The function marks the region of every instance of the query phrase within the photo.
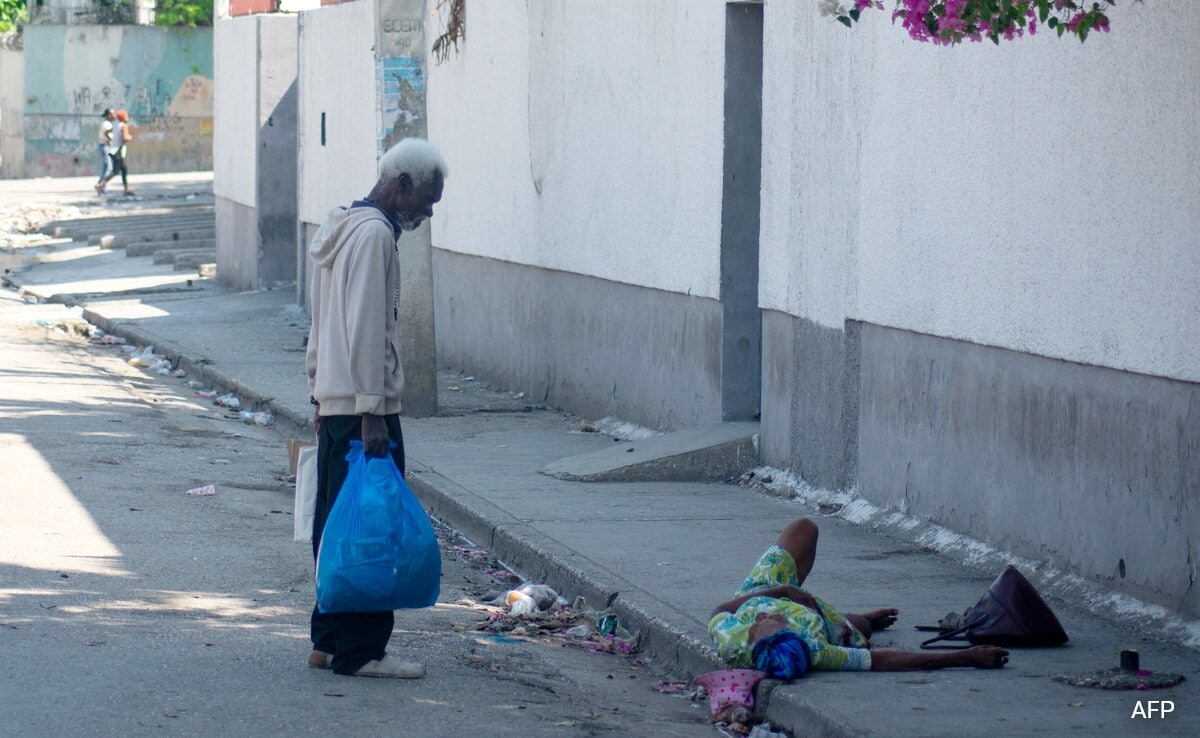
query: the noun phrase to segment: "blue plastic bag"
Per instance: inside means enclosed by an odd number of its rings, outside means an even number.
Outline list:
[[[316,598],[321,613],[367,612],[426,607],[435,604],[440,592],[441,562],[439,546],[428,516],[407,485],[391,456],[366,457],[360,441],[354,440],[346,459],[350,465],[346,478],[326,522],[318,551],[316,573]]]

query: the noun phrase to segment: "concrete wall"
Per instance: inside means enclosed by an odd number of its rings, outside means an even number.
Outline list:
[[[257,205],[257,158],[253,153],[257,148],[259,113],[257,73],[259,63],[258,20],[254,17],[219,20],[214,27],[214,77],[222,82],[222,89],[214,101],[214,162],[213,191],[215,196],[252,208]]]
[[[260,233],[256,280],[258,286],[269,286],[293,281],[296,272],[297,192],[298,18],[294,15],[273,14],[260,17],[261,58],[259,80],[260,87],[259,100],[258,193],[257,197]]]
[[[1200,592],[1195,588],[1200,542],[1200,385],[1088,365],[866,324],[862,330],[859,465],[859,487],[875,501],[931,519],[1034,560],[1045,561],[1194,616],[1200,614]]]
[[[223,282],[240,289],[259,289],[296,279],[296,126],[297,20],[295,15],[253,15],[240,18],[223,18],[215,24],[216,76],[222,83],[222,92],[217,101],[214,184],[217,222],[217,277]]]
[[[307,247],[316,230],[333,207],[347,204],[368,194],[376,179],[376,152],[370,142],[378,142],[378,95],[362,94],[377,79],[374,51],[377,17],[372,0],[357,0],[301,13],[299,17],[298,49],[297,186],[297,302],[307,306]],[[348,85],[345,80],[359,81]]]
[[[1113,12],[1113,31],[1079,43],[1042,34],[1011,43],[943,49],[913,43],[881,13],[870,14],[851,32],[804,3],[765,3],[757,303],[762,312],[761,428],[764,460],[825,488],[844,488],[1194,616],[1200,613],[1194,585],[1200,553],[1197,506],[1200,430],[1195,419],[1200,367],[1200,145],[1197,138],[1200,8],[1189,0],[1159,0],[1154,7],[1123,5]],[[470,5],[468,39],[448,62],[428,69],[428,129],[453,169],[433,226],[439,360],[589,416],[612,414],[663,430],[698,425],[721,418],[725,323],[721,233],[729,192],[725,169],[726,3],[715,0],[591,3],[497,0]],[[376,79],[370,47],[377,35],[371,4],[354,2],[303,14],[300,37],[300,232],[310,235],[331,207],[362,195],[372,182],[386,96],[336,81]]]
[[[434,248],[486,258],[502,280],[515,263],[539,273],[561,272],[586,278],[572,281],[597,327],[614,308],[602,295],[636,286],[656,293],[637,304],[664,306],[665,314],[686,315],[685,305],[719,298],[725,3],[713,1],[576,3],[499,0],[470,6],[469,41],[446,63],[429,67],[429,137],[443,149],[453,171],[440,212],[432,221]],[[637,379],[632,371],[665,337],[654,317],[629,322],[621,330],[587,329],[577,334],[604,340],[578,343],[579,355],[552,350],[545,337],[574,334],[579,310],[547,309],[504,342],[478,343],[476,326],[491,324],[494,316],[521,312],[528,304],[552,305],[557,294],[553,280],[533,280],[508,293],[484,291],[451,271],[434,274],[438,295],[437,338],[441,360],[485,376],[509,378],[531,369],[520,387],[551,388],[546,400],[566,406],[594,407],[596,398],[612,396],[655,398],[651,403],[619,403],[630,420],[662,428],[720,420],[720,376],[695,384],[684,379],[707,376],[721,350],[720,333],[690,325],[678,332],[694,339],[660,349],[677,359],[674,382],[655,372]],[[452,300],[458,307],[452,314],[442,308]],[[439,269],[460,260],[438,259]],[[707,335],[715,344],[693,340]]]
[[[24,174],[24,60],[21,35],[3,33],[0,37],[0,178],[22,178]]]
[[[1113,32],[1079,45],[1041,35],[1012,43],[944,50],[911,43],[879,13],[851,32],[795,3],[766,4],[763,186],[760,301],[765,311],[763,452],[767,462],[799,471],[808,481],[828,487],[852,487],[874,499],[1196,616],[1200,610],[1193,586],[1200,544],[1195,506],[1200,428],[1190,416],[1200,376],[1200,174],[1194,122],[1200,118],[1200,53],[1191,41],[1200,31],[1200,7],[1182,0],[1165,0],[1152,8],[1132,3],[1113,12]]]
[[[1193,127],[1200,114],[1200,96],[1192,94],[1200,77],[1200,57],[1191,41],[1200,30],[1200,6],[1185,0],[1163,0],[1152,7],[1136,4],[1113,12],[1114,31],[1083,44],[1061,43],[1050,33],[999,46],[971,45],[948,51],[910,42],[879,14],[850,33],[798,4],[768,3],[768,27],[767,148],[779,153],[765,165],[763,261],[789,265],[763,277],[762,305],[838,328],[847,317],[1080,362],[1200,381],[1200,322],[1193,320],[1200,300],[1200,169],[1194,165],[1200,146]],[[808,56],[829,62],[801,63]]]
[[[371,84],[376,77],[373,47],[376,22],[374,4],[368,0],[358,0],[305,12],[299,19],[299,115],[297,124],[300,169],[298,197],[298,217],[303,223],[320,224],[333,207],[349,203],[367,194],[376,180],[375,143],[377,139],[378,117],[375,91]]]
[[[213,95],[212,29],[184,29],[132,26],[92,26],[30,25],[25,27],[25,176],[65,176],[94,174],[99,164],[96,149],[101,112],[109,106],[128,110],[135,139],[129,146],[128,164],[132,173],[212,169]]]

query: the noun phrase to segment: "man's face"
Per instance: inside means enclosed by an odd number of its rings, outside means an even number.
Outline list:
[[[110,121],[114,119],[115,116],[112,110],[106,110],[104,114],[105,119]]]
[[[414,187],[408,175],[403,175],[393,182],[390,199],[379,204],[388,211],[404,231],[415,230],[426,218],[431,218],[433,214],[433,207],[442,197],[444,182],[440,172],[435,172],[433,177],[420,187]]]
[[[748,631],[748,644],[752,647],[755,642],[761,639],[774,634],[788,627],[788,623],[782,616],[775,614],[770,614],[759,612],[756,616],[755,621],[750,627]]]

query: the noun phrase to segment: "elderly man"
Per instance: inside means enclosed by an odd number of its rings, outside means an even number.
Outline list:
[[[313,553],[318,551],[325,522],[348,472],[347,454],[351,440],[361,440],[366,455],[382,456],[390,452],[400,470],[404,471],[404,448],[399,417],[403,374],[398,347],[400,272],[397,243],[402,230],[412,230],[433,214],[433,206],[440,200],[448,167],[435,147],[421,139],[404,139],[380,158],[378,180],[368,197],[332,211],[310,244],[312,319],[306,358],[318,443],[318,491],[313,530]],[[417,679],[426,673],[422,664],[384,657],[394,623],[393,612],[323,613],[315,606],[311,618],[312,651],[308,663],[315,668],[331,668],[336,674]]]
[[[734,668],[753,668],[785,681],[803,676],[810,670],[864,670],[887,671],[933,669],[952,667],[1000,668],[1008,661],[1008,651],[994,646],[977,646],[959,651],[935,653],[869,648],[871,634],[895,624],[898,609],[882,608],[863,614],[842,614],[821,599],[801,589],[814,564],[819,530],[812,520],[805,518],[793,521],[781,531],[776,542],[760,558],[732,600],[716,606],[707,625],[718,654]]]

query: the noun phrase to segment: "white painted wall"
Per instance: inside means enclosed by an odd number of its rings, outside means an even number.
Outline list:
[[[299,68],[299,109],[298,120],[299,170],[298,217],[302,221],[319,225],[333,207],[365,196],[376,181],[375,141],[377,125],[374,52],[375,10],[372,0],[358,0],[304,12],[300,15]],[[320,138],[322,112],[326,117],[326,144],[322,146]]]
[[[298,29],[296,16],[292,14],[276,13],[255,16],[260,25],[262,68],[259,76],[260,96],[257,122],[259,126],[272,125],[271,114],[280,101],[297,80]]]
[[[666,0],[649,4],[635,0],[493,0],[469,5],[467,40],[447,63],[430,66],[428,96],[430,138],[443,150],[451,171],[442,207],[433,221],[433,243],[440,248],[698,296],[718,297],[722,146],[725,3],[718,0]],[[427,27],[429,44],[440,32],[435,18]]]
[[[19,178],[24,176],[25,147],[24,142],[24,54],[11,33],[0,36],[0,178]]]
[[[257,206],[257,148],[259,123],[258,106],[259,20],[256,15],[234,18],[221,18],[214,25],[214,65],[215,85],[213,147],[214,162],[213,187],[214,195],[250,207]]]
[[[883,13],[871,14],[852,32],[816,12],[814,3],[766,3],[761,305],[839,328],[845,317],[1092,364],[1200,382],[1200,136],[1200,49],[1200,5],[1191,0],[1160,0],[1145,4],[1123,4],[1112,12],[1112,34],[1093,34],[1084,45],[1046,33],[1015,42],[942,49],[911,42]]]

